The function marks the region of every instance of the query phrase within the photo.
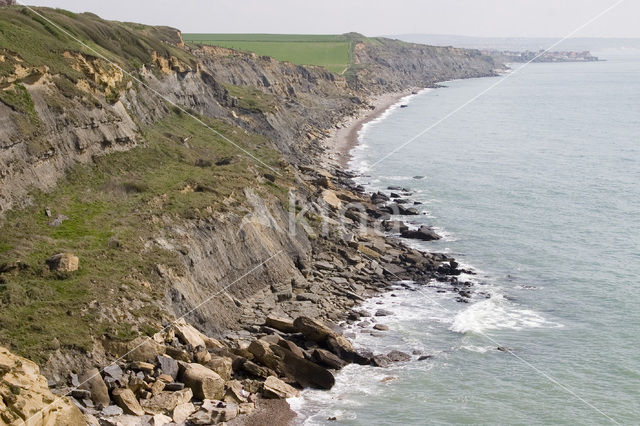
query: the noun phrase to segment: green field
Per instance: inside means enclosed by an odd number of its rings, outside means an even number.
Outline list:
[[[300,65],[315,65],[322,66],[335,73],[342,74],[351,66],[351,40],[345,35],[298,35],[276,34],[182,34],[185,42],[213,45],[251,52]]]

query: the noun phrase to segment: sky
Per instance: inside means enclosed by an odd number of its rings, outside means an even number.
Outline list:
[[[21,3],[61,8],[77,12],[90,11],[106,19],[137,22],[154,25],[168,25],[186,32],[217,33],[274,33],[339,34],[354,31],[370,36],[414,33],[462,35],[488,37],[563,37],[580,27],[609,7],[621,1],[616,7],[575,34],[574,37],[640,37],[640,0],[376,0],[172,0],[17,0]]]

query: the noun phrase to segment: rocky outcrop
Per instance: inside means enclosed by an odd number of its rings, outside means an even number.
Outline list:
[[[0,423],[10,425],[25,425],[29,426],[44,425],[59,425],[80,426],[86,424],[81,411],[69,399],[64,397],[60,398],[50,392],[48,386],[46,378],[40,375],[38,366],[31,361],[13,354],[4,348],[0,347]]]

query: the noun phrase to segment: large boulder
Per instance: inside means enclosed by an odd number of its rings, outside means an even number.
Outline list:
[[[173,328],[177,337],[185,344],[189,344],[194,348],[201,346],[202,347],[206,347],[205,339],[206,337],[200,332],[192,326],[186,322],[182,317],[173,324]]]
[[[276,345],[272,345],[270,349],[280,358],[278,371],[287,377],[293,380],[303,388],[310,387],[324,389],[331,389],[335,383],[335,379],[329,370],[306,359],[299,357],[289,350],[283,347]]]
[[[92,401],[96,404],[102,407],[106,407],[111,403],[107,386],[101,376],[100,371],[95,367],[84,372],[79,378],[80,385],[79,388],[90,392]]]
[[[179,405],[190,402],[193,396],[192,390],[188,388],[174,392],[168,391],[164,391],[149,399],[143,399],[139,401],[145,412],[152,415],[170,413]]]
[[[263,385],[263,395],[265,398],[278,399],[284,399],[299,396],[299,391],[293,387],[285,383],[281,380],[273,376],[269,376],[265,381]]]
[[[295,319],[293,323],[296,330],[304,335],[308,339],[320,343],[325,342],[329,337],[338,335],[339,334],[319,321],[307,317],[302,316]]]
[[[141,416],[145,414],[144,408],[142,408],[133,392],[127,388],[119,388],[113,390],[112,394],[115,402],[126,414],[130,414],[138,416]]]
[[[223,398],[225,392],[224,385],[224,379],[218,374],[212,370],[202,365],[194,363],[186,364],[180,377],[182,382],[193,391],[194,396],[202,400],[207,399],[215,399],[219,400]]]
[[[145,336],[141,336],[131,341],[127,342],[108,341],[108,340],[103,341],[103,345],[108,352],[118,357],[124,357],[129,361],[137,361],[153,363],[156,361],[157,356],[165,354],[166,347],[158,343],[149,337]]]
[[[213,355],[209,361],[204,365],[215,372],[226,381],[230,381],[233,371],[232,364],[233,366],[233,359],[226,357]]]
[[[52,271],[67,272],[73,272],[78,270],[79,264],[79,258],[71,253],[59,253],[48,258],[46,262],[49,267]]]
[[[334,369],[340,369],[348,363],[331,352],[320,348],[318,348],[313,351],[312,355],[312,359],[317,363],[328,367]]]
[[[0,347],[0,424],[33,426],[42,425],[57,425],[82,426],[86,424],[83,414],[75,404],[65,397],[58,397],[49,391],[46,378],[40,375],[38,366],[31,361],[13,354],[5,348]]]
[[[293,324],[293,320],[272,316],[268,316],[265,321],[265,325],[285,333],[292,333],[296,331],[296,329]]]

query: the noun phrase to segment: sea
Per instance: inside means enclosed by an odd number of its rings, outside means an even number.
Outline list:
[[[474,272],[459,278],[473,283],[474,295],[468,303],[458,302],[455,292],[441,291],[447,286],[400,283],[389,293],[366,301],[362,307],[372,313],[382,308],[394,314],[375,318],[390,330],[376,333],[355,326],[347,329],[358,346],[382,354],[394,349],[430,356],[381,368],[349,365],[337,374],[335,387],[331,391],[305,390],[300,397],[288,400],[305,425],[546,424],[640,424],[640,56],[612,54],[600,62],[512,64],[512,72],[496,77],[449,81],[441,88],[425,90],[404,99],[362,129],[350,166],[359,183],[372,192],[398,186],[409,189],[422,215],[402,218],[412,225],[427,224],[444,237],[437,242],[408,242],[423,250],[448,253]]]

